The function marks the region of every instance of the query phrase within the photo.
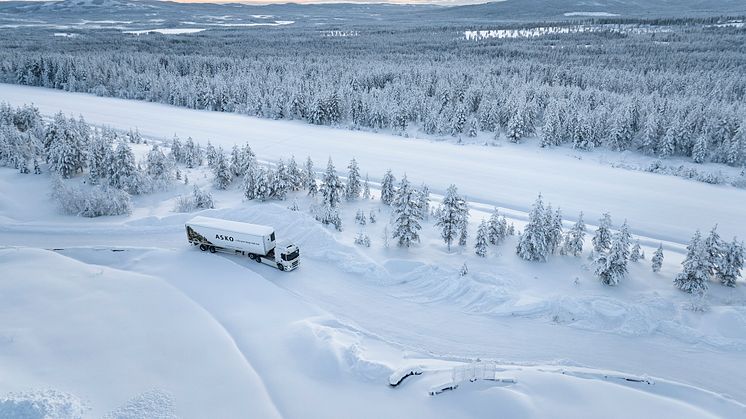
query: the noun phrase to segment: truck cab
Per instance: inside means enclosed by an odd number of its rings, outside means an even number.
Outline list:
[[[277,260],[278,268],[284,271],[288,271],[296,269],[299,265],[299,249],[296,245],[290,244],[285,247],[279,254],[279,260]]]

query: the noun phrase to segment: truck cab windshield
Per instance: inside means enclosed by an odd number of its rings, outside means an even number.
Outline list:
[[[299,256],[299,250],[296,250],[291,253],[287,254],[285,253],[281,254],[281,258],[286,261],[290,261],[293,260]]]

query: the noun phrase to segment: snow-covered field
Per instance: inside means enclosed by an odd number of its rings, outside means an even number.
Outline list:
[[[399,178],[405,171],[413,183],[427,182],[437,199],[454,182],[471,202],[471,238],[478,222],[496,206],[522,230],[527,208],[540,191],[571,220],[582,209],[590,225],[607,209],[617,223],[627,218],[649,258],[631,264],[629,277],[617,287],[602,286],[587,268],[586,258],[555,256],[546,263],[525,262],[514,255],[515,239],[492,249],[485,260],[474,256],[472,246],[448,253],[429,220],[424,223],[422,244],[407,251],[383,245],[383,232],[391,210],[376,200],[343,203],[343,232],[337,232],[318,224],[307,211],[311,201],[302,193],[293,193],[286,202],[244,202],[237,186],[214,192],[216,208],[200,214],[275,226],[279,238],[301,246],[302,267],[287,274],[236,256],[204,254],[187,245],[183,225],[193,214],[172,213],[176,197],[192,186],[178,185],[171,191],[135,197],[133,215],[87,219],[58,215],[48,196],[49,175],[25,175],[0,167],[0,394],[0,417],[11,417],[31,409],[46,409],[54,417],[85,409],[85,417],[371,417],[743,417],[746,413],[746,371],[738,366],[746,364],[746,295],[742,280],[734,290],[712,284],[706,312],[691,312],[689,298],[670,284],[683,257],[683,247],[695,228],[708,229],[717,222],[724,237],[746,236],[743,218],[744,190],[613,168],[588,155],[516,145],[480,146],[342,130],[18,86],[0,85],[0,99],[17,105],[32,102],[47,116],[59,110],[84,116],[88,122],[126,129],[136,126],[145,137],[167,139],[176,134],[227,148],[248,141],[261,160],[311,156],[319,168],[331,155],[340,170],[354,156],[375,181],[390,167]],[[377,213],[378,222],[365,227],[373,242],[370,248],[354,246],[356,210]],[[660,274],[651,273],[648,260],[661,240],[667,256]],[[190,182],[208,188],[212,180],[206,168],[188,169]],[[395,389],[388,383],[415,371]],[[428,394],[456,384],[459,388],[432,396]],[[286,209],[293,199],[299,201],[300,211]],[[464,261],[470,274],[458,275]],[[147,146],[135,146],[140,157]]]

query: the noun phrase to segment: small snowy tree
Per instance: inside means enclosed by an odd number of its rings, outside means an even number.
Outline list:
[[[358,165],[355,159],[353,158],[348,166],[349,171],[348,172],[347,183],[345,187],[345,196],[347,200],[354,200],[360,197],[362,187],[360,179],[360,174]]]
[[[214,170],[215,168],[214,166],[216,162],[216,160],[218,156],[218,150],[213,146],[209,140],[208,141],[205,150],[205,154],[208,165],[208,167]],[[222,155],[222,150],[221,153]]]
[[[489,231],[487,223],[483,219],[479,225],[476,236],[475,241],[475,251],[476,255],[481,257],[485,257],[487,252]]]
[[[287,197],[287,193],[291,190],[292,186],[287,168],[282,160],[280,160],[272,174],[270,181],[271,195],[274,199],[283,200]]]
[[[562,241],[563,234],[562,217],[560,208],[553,212],[550,204],[547,208],[545,215],[545,229],[547,236],[547,242],[550,253],[553,254],[559,249]]]
[[[360,225],[366,225],[367,223],[367,218],[363,210],[362,209],[358,209],[356,213],[355,220],[356,223]]]
[[[640,259],[644,259],[644,255],[643,255],[639,240],[637,240],[631,250],[629,260],[632,262],[636,262],[640,260]]]
[[[529,220],[519,241],[516,252],[522,259],[532,261],[546,261],[550,251],[548,244],[547,234],[545,229],[546,225],[545,220],[545,211],[541,195],[539,195],[529,214]]]
[[[612,244],[608,252],[599,252],[596,254],[595,267],[595,273],[604,285],[616,285],[627,275],[628,245],[628,241],[623,231],[620,231],[613,236]]]
[[[341,198],[344,190],[344,186],[337,174],[331,158],[329,158],[326,170],[322,178],[322,183],[319,191],[320,191],[322,198],[322,204],[326,205],[330,207],[336,208],[341,201]]]
[[[489,220],[488,225],[488,240],[490,244],[497,245],[504,241],[508,234],[508,230],[507,222],[504,216],[500,215],[497,208],[495,208]]]
[[[599,225],[592,240],[593,247],[594,253],[601,253],[606,251],[610,248],[612,235],[610,229],[612,224],[610,215],[608,213],[604,213],[599,221]]]
[[[709,268],[708,275],[710,278],[714,276],[719,267],[725,244],[720,237],[717,231],[717,224],[711,230],[704,242],[704,247],[707,254],[707,261]]]
[[[290,160],[287,167],[287,174],[291,190],[294,191],[299,191],[304,185],[303,179],[303,175],[293,155]]]
[[[271,198],[272,194],[271,184],[273,175],[268,168],[262,168],[257,169],[254,175],[254,190],[253,194],[255,199],[257,199],[261,201],[265,201]]]
[[[377,220],[376,217],[376,216],[373,210],[372,209],[369,213],[369,221],[371,224],[375,224]]]
[[[427,220],[429,216],[430,208],[430,196],[429,187],[423,183],[419,189],[420,205],[422,212],[422,219]]]
[[[381,197],[380,195],[381,202],[387,205],[391,205],[393,201],[395,196],[395,192],[394,188],[395,178],[389,169],[384,176],[382,181],[381,188]]]
[[[464,224],[468,219],[468,208],[465,199],[459,195],[455,185],[450,185],[438,211],[435,226],[440,230],[441,236],[448,247],[449,252],[452,244],[456,240]]]
[[[655,252],[652,258],[652,271],[656,273],[660,271],[664,257],[663,252],[662,243],[661,243],[658,248]]]
[[[133,194],[139,194],[142,190],[141,177],[137,169],[133,152],[126,142],[120,141],[115,150],[109,162],[109,185],[119,189],[125,190]]]
[[[576,223],[573,226],[567,233],[564,240],[563,249],[563,253],[572,255],[577,257],[582,253],[586,232],[586,228],[583,219],[583,213],[581,212]]]
[[[393,202],[392,203],[393,208],[392,219],[393,228],[392,237],[398,239],[398,246],[407,248],[420,241],[419,232],[421,229],[420,221],[422,220],[422,215],[420,207],[419,192],[411,186],[405,174],[400,184]]]
[[[310,196],[316,196],[318,189],[316,181],[314,168],[313,166],[313,162],[309,156],[306,161],[303,171],[303,178],[304,186]]]
[[[369,178],[367,172],[365,178],[363,185],[363,199],[367,200],[371,198],[371,193],[369,183]]]
[[[222,190],[226,189],[230,184],[232,180],[232,174],[222,148],[214,151],[212,158],[212,165],[211,165],[214,175],[214,184],[215,188]]]
[[[675,286],[688,293],[704,295],[708,287],[709,273],[711,269],[711,265],[709,264],[707,251],[702,240],[698,229],[687,247],[687,255],[682,263],[683,269],[674,279]]]
[[[716,277],[721,284],[725,286],[733,287],[736,285],[736,281],[741,277],[741,270],[744,264],[744,250],[743,243],[739,242],[735,236],[730,244],[726,244],[718,264],[718,269],[716,273]]]

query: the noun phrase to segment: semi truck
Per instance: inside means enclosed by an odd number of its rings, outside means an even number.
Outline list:
[[[246,256],[250,259],[284,271],[292,271],[300,265],[299,248],[293,244],[280,248],[276,247],[275,233],[272,227],[200,216],[197,216],[188,221],[185,225],[189,243],[198,247],[203,251],[214,253],[219,251]]]

